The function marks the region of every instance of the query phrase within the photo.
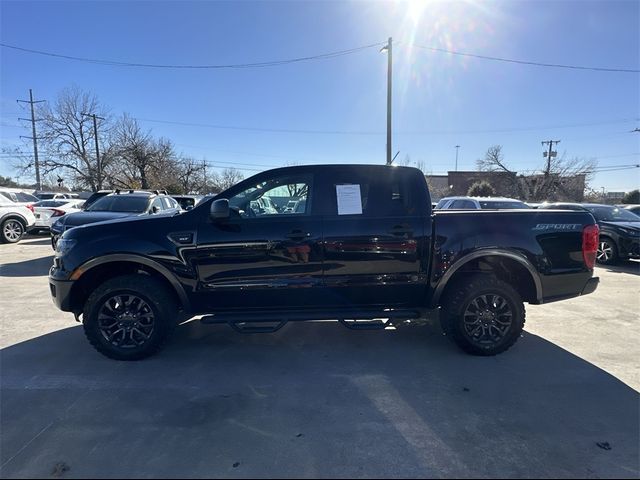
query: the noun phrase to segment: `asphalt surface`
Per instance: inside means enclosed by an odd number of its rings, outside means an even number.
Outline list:
[[[46,275],[53,254],[46,237],[30,237],[15,245],[0,245],[0,477],[5,478],[30,477],[385,477],[619,477],[640,477],[640,318],[640,263],[631,262],[611,269],[597,268],[602,284],[593,295],[553,304],[528,307],[526,332],[515,347],[498,357],[478,358],[461,353],[435,326],[409,327],[394,330],[353,332],[333,323],[291,324],[274,334],[240,335],[225,326],[204,326],[194,321],[180,327],[173,341],[160,355],[139,363],[112,362],[93,351],[71,315],[57,311],[50,300]]]

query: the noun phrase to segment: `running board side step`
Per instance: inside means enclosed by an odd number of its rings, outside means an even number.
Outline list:
[[[278,323],[271,324],[271,322],[227,322],[230,327],[238,333],[246,334],[259,333],[273,333],[281,329],[287,322],[286,320]],[[267,325],[259,325],[260,323],[265,324]]]
[[[391,325],[393,322],[390,318],[385,321],[381,320],[351,320],[339,319],[339,322],[344,326],[352,330],[379,330],[384,329]]]
[[[425,315],[417,309],[388,309],[384,310],[337,310],[333,311],[307,310],[266,311],[258,312],[229,312],[203,316],[200,321],[204,324],[227,324],[240,333],[272,333],[279,330],[290,321],[337,320],[344,326],[353,330],[372,330],[383,329],[397,322],[421,318]]]

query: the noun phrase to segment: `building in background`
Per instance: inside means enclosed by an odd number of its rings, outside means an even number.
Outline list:
[[[468,194],[469,189],[473,184],[483,181],[488,183],[494,188],[497,196],[516,198],[524,201],[529,200],[572,201],[583,202],[586,183],[586,178],[584,174],[568,177],[536,175],[517,175],[517,172],[466,171],[450,171],[445,175],[426,175],[425,177],[430,188],[432,200],[437,201],[441,198],[448,196],[464,196]]]

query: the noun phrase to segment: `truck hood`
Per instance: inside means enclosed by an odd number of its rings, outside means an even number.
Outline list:
[[[140,216],[140,213],[130,212],[92,212],[84,211],[82,212],[71,213],[63,216],[59,221],[59,222],[66,227],[73,227],[87,224],[136,216]]]

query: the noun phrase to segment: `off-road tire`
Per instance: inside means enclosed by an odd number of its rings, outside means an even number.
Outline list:
[[[85,304],[83,314],[83,326],[86,337],[96,350],[111,359],[129,361],[147,358],[157,353],[166,345],[177,324],[178,311],[173,293],[160,281],[148,275],[137,274],[115,277],[106,281],[97,287],[90,295]],[[122,348],[110,343],[103,333],[98,317],[106,302],[118,295],[126,297],[130,295],[135,296],[144,301],[153,313],[153,330],[148,339],[140,347]]]
[[[477,274],[457,281],[448,291],[442,303],[441,324],[444,333],[464,351],[471,354],[481,356],[492,356],[504,352],[517,342],[523,331],[525,322],[525,308],[520,294],[507,283],[489,274]],[[474,300],[487,295],[503,299],[511,314],[511,324],[500,339],[493,343],[481,344],[473,339],[467,330],[474,327],[465,322],[465,316]]]

